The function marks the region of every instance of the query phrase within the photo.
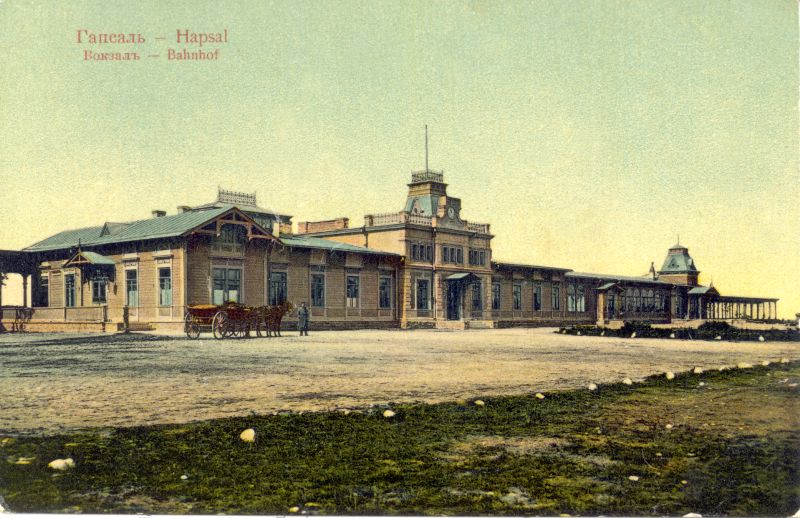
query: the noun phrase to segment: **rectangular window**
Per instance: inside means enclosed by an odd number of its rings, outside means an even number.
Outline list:
[[[159,306],[172,306],[172,288],[171,267],[162,267],[158,268],[159,290]]]
[[[359,304],[359,281],[360,279],[358,275],[348,275],[346,279],[346,306],[349,308],[357,308]]]
[[[541,284],[535,284],[534,288],[533,297],[533,308],[535,312],[541,310],[542,302],[542,288]]]
[[[39,295],[38,304],[39,307],[45,307],[49,306],[49,278],[47,275],[43,275],[40,279],[39,290],[38,297]]]
[[[446,263],[451,261],[450,260],[450,251],[449,247],[443,246],[442,249],[442,257],[443,255],[442,261]]]
[[[425,279],[418,279],[417,281],[416,300],[417,304],[416,309],[421,310],[425,310],[429,309],[429,280]]]
[[[412,244],[411,248],[412,250],[412,258],[413,260],[417,260],[419,259],[418,246],[417,244]]]
[[[228,302],[238,303],[240,300],[241,278],[241,269],[217,268],[213,269],[212,303],[216,305],[222,305]]]
[[[325,274],[311,274],[311,303],[312,307],[325,307]]]
[[[577,308],[576,308],[578,312],[586,312],[585,297],[585,289],[583,285],[579,285],[577,288]]]
[[[500,310],[501,304],[501,283],[492,283],[492,310]]]
[[[429,262],[433,262],[433,246],[431,245],[426,245],[426,260]]]
[[[392,307],[392,281],[391,277],[379,277],[379,309],[388,309]]]
[[[560,310],[560,286],[558,283],[554,283],[552,287],[551,296],[551,306],[552,310]]]
[[[75,274],[66,274],[64,277],[65,303],[65,306],[70,307],[75,307]]]
[[[479,263],[482,267],[483,266],[486,264],[485,257],[485,251],[481,250],[479,253]]]
[[[479,311],[483,309],[482,300],[482,283],[474,283],[472,286],[472,307],[473,311]]]
[[[269,277],[269,304],[273,306],[283,304],[287,299],[288,288],[287,284],[288,274],[284,271],[271,271]]]
[[[106,304],[107,300],[107,296],[106,283],[105,279],[93,279],[91,283],[92,295],[92,304]]]
[[[513,284],[513,309],[518,311],[522,311],[522,288],[521,284]]]
[[[458,248],[454,251],[456,251],[456,262],[459,264],[463,264],[463,250],[462,248]]]
[[[125,272],[126,300],[126,304],[130,307],[138,307],[138,269],[127,269]]]

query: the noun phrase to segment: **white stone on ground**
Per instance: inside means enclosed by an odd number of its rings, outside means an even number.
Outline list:
[[[588,389],[591,391],[595,391],[597,389],[597,385],[595,383],[591,383],[588,385]]]
[[[251,443],[255,441],[255,430],[251,428],[248,428],[241,432],[239,438],[244,442],[246,442]]]
[[[675,374],[673,372],[669,371],[665,373],[665,376],[667,380],[671,380],[675,378]]]
[[[485,404],[486,403],[482,400],[477,400],[473,403],[477,406],[484,406]]]
[[[627,478],[631,481],[633,481],[635,482],[639,480],[639,477],[634,475],[632,475]]]
[[[627,378],[623,379],[622,383],[626,385],[632,385],[633,383],[633,382],[630,378]]]
[[[64,459],[55,459],[48,464],[48,467],[55,470],[64,471],[70,468],[74,467],[74,462],[72,458],[68,458]]]
[[[696,374],[701,374],[703,373],[703,369],[699,367],[696,367],[693,369],[693,373]]]
[[[390,410],[385,410],[383,413],[383,417],[388,418],[394,417],[396,415],[394,411]]]
[[[541,393],[536,393],[535,396],[538,399],[545,399],[545,395]]]

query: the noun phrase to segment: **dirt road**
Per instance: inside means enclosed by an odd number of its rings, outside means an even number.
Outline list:
[[[418,401],[428,402],[579,387],[591,383],[615,382],[627,377],[634,379],[669,370],[677,372],[697,367],[708,368],[784,358],[800,359],[800,343],[737,343],[569,336],[556,334],[550,329],[510,329],[455,332],[419,331],[353,331],[316,333],[302,339],[294,334],[282,338],[216,341],[205,336],[196,342],[176,337],[144,335],[128,336],[0,335],[0,431],[11,433],[36,433],[90,427],[182,422],[252,413],[364,407],[374,403]]]

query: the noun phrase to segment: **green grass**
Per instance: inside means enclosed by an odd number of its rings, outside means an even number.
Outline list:
[[[241,417],[180,425],[127,428],[43,437],[15,437],[0,442],[0,493],[13,511],[290,514],[295,506],[307,514],[539,514],[680,515],[691,512],[738,515],[792,515],[800,506],[800,441],[797,388],[788,387],[800,379],[800,365],[784,364],[741,370],[680,375],[672,382],[656,376],[634,386],[606,385],[593,392],[583,390],[549,393],[543,401],[530,396],[482,397],[484,407],[469,401],[438,404],[391,405],[397,416],[383,418],[384,407],[351,413],[331,412]],[[69,456],[75,460],[75,468],[59,473],[47,468],[48,461]],[[255,444],[241,443],[238,434],[250,426],[258,431]],[[20,457],[34,457],[29,464],[15,464]]]

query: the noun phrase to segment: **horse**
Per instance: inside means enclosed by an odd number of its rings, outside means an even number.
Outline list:
[[[273,306],[263,306],[259,308],[260,315],[263,319],[267,337],[276,336],[281,337],[280,330],[283,317],[294,309],[294,305],[287,301],[286,301],[281,304]],[[260,325],[257,334],[261,337]]]

